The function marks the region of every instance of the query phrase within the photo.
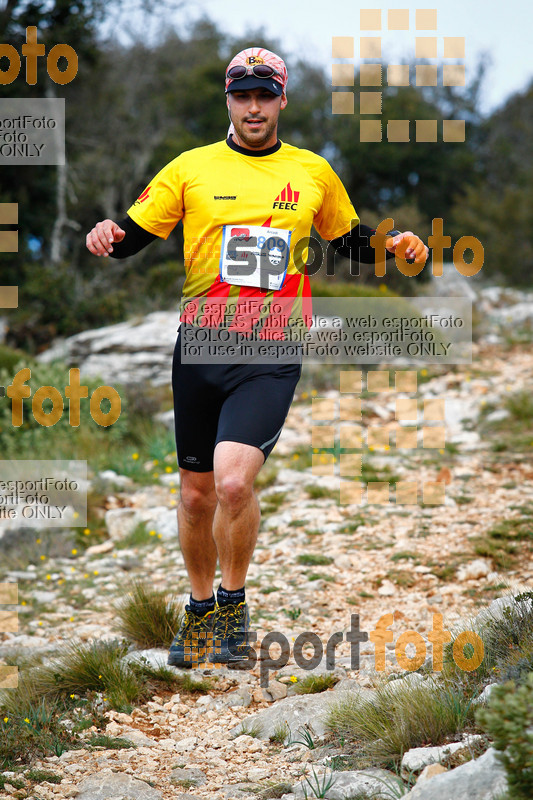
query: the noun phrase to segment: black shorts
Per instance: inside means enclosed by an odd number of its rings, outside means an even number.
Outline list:
[[[235,363],[199,364],[181,363],[181,329],[174,350],[172,370],[172,385],[174,401],[175,433],[178,465],[182,468],[197,472],[212,472],[214,450],[217,443],[223,441],[234,441],[254,446],[262,450],[265,461],[278,440],[292,401],[295,389],[301,375],[302,364],[257,364]]]

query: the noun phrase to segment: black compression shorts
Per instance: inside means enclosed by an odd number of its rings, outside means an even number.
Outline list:
[[[296,364],[253,364],[239,363],[199,364],[181,363],[181,328],[174,349],[172,372],[176,444],[178,463],[181,468],[197,472],[213,471],[213,455],[216,444],[221,441],[234,441],[254,446],[260,449],[266,459],[276,444],[287,416],[302,369],[301,362]]]

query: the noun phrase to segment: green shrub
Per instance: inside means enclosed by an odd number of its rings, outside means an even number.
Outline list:
[[[65,713],[83,699],[99,697],[113,709],[131,711],[132,704],[143,702],[162,688],[181,688],[185,691],[207,691],[211,686],[205,682],[197,685],[191,683],[190,676],[183,677],[166,667],[152,667],[144,659],[125,661],[124,657],[128,651],[128,644],[123,641],[96,640],[85,644],[74,642],[67,643],[59,657],[44,665],[21,671],[17,688],[0,691],[0,713],[4,712],[10,717],[28,718],[35,729],[42,729],[49,724],[57,710],[54,704],[63,703]]]
[[[34,758],[52,755],[60,756],[64,751],[74,749],[77,745],[77,737],[62,724],[65,718],[65,706],[57,700],[41,699],[32,703],[24,702],[20,704],[16,703],[17,698],[27,699],[30,692],[24,690],[19,677],[19,689],[4,690],[4,695],[12,700],[10,707],[0,699],[0,770],[19,768],[21,762],[28,763]],[[0,775],[0,789],[4,786]],[[18,785],[9,780],[14,786]]]
[[[27,366],[31,368],[35,366],[35,360],[30,356],[25,354],[24,351],[9,347],[5,345],[0,345],[0,370],[6,370],[13,374],[17,371],[15,368],[17,364],[24,360]]]
[[[479,722],[494,739],[494,748],[498,751],[497,755],[506,770],[510,796],[517,800],[529,800],[533,795],[533,673],[530,673],[524,685],[517,687],[513,680],[493,689],[488,707],[479,709],[476,716]]]
[[[82,459],[116,446],[123,441],[129,431],[128,412],[122,403],[120,418],[112,425],[103,428],[92,419],[90,412],[89,401],[93,391],[105,382],[96,378],[84,378],[79,381],[88,388],[88,398],[80,400],[80,423],[77,428],[69,424],[69,402],[65,395],[65,388],[69,383],[69,368],[59,361],[49,364],[31,363],[26,358],[9,368],[0,370],[0,385],[8,386],[19,369],[30,366],[31,376],[27,383],[31,390],[31,396],[23,399],[23,424],[15,428],[12,423],[12,401],[0,403],[0,450],[4,459],[49,459],[52,444],[55,459]],[[42,386],[56,387],[63,399],[63,412],[61,418],[52,426],[43,426],[35,419],[32,409],[32,402],[35,392]],[[52,408],[52,400],[46,399],[43,403],[43,411],[48,414]],[[101,407],[105,414],[109,408],[109,401],[103,399]],[[121,394],[121,387],[113,386]]]

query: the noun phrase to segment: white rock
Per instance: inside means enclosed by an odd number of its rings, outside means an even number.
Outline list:
[[[507,788],[507,783],[504,768],[497,759],[493,749],[489,748],[481,757],[470,761],[456,768],[435,776],[419,785],[417,784],[408,794],[404,796],[404,800],[457,800],[493,800],[504,793]]]
[[[477,559],[459,567],[457,574],[457,580],[462,581],[474,580],[488,576],[492,569],[490,562],[484,559]]]
[[[404,771],[418,772],[428,765],[432,764],[439,763],[447,756],[459,751],[468,749],[474,743],[482,739],[482,736],[469,736],[460,742],[456,742],[441,746],[412,748],[403,755],[401,766]]]
[[[507,409],[503,408],[502,409],[498,409],[488,414],[485,418],[485,422],[490,423],[501,421],[509,417],[511,413]]]
[[[267,688],[262,689],[263,698],[268,702],[273,702],[281,699],[287,696],[287,686],[286,684],[276,680],[269,681],[269,683]]]
[[[158,668],[162,666],[167,666],[168,650],[163,648],[151,648],[149,649],[132,651],[126,654],[122,660],[127,663],[131,661],[140,661],[144,658],[153,668]]]
[[[117,473],[113,470],[109,469],[110,470],[105,470],[99,473],[98,477],[103,480],[114,484],[120,487],[127,487],[132,485],[133,483],[132,479],[127,476],[121,475]]]
[[[492,693],[494,689],[498,684],[497,683],[493,683],[487,685],[483,690],[480,695],[475,698],[472,702],[477,705],[478,704],[484,704],[488,702]]]
[[[126,508],[120,508],[118,509],[110,509],[106,511],[104,519],[107,530],[111,539],[115,541],[124,538],[132,532],[141,520],[138,509]]]
[[[446,772],[446,770],[441,764],[435,763],[426,766],[420,774],[417,781],[417,785],[421,784],[439,774]]]
[[[114,541],[109,540],[100,544],[91,546],[85,551],[85,555],[89,556],[92,555],[97,555],[112,551],[115,546]]]
[[[89,331],[84,331],[56,344],[38,356],[38,360],[46,363],[58,357],[79,367],[82,376],[97,376],[102,378],[105,383],[140,383],[149,381],[156,385],[166,385],[170,384],[172,359],[179,321],[179,316],[177,312],[154,312],[143,317]]]
[[[173,734],[171,738],[176,737],[176,751],[179,752],[186,752],[194,749],[198,743],[198,737],[194,736],[188,737],[182,739],[178,739],[177,736],[181,736],[181,732],[179,733]]]
[[[507,594],[493,600],[487,608],[483,608],[476,616],[474,622],[475,630],[488,623],[500,620],[503,616],[505,609],[514,605],[521,606],[522,613],[531,613],[533,610],[533,600],[526,598],[520,601],[514,599],[515,594],[519,594],[519,592]]]
[[[270,775],[270,770],[266,768],[255,767],[248,770],[247,776],[248,780],[253,781],[258,781],[263,780]]]

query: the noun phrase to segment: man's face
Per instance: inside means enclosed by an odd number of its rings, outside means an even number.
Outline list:
[[[253,89],[230,91],[227,95],[227,102],[231,117],[237,136],[245,146],[255,150],[269,147],[275,144],[277,140],[277,124],[280,111],[288,103],[285,97],[276,95],[266,89],[255,88]]]

